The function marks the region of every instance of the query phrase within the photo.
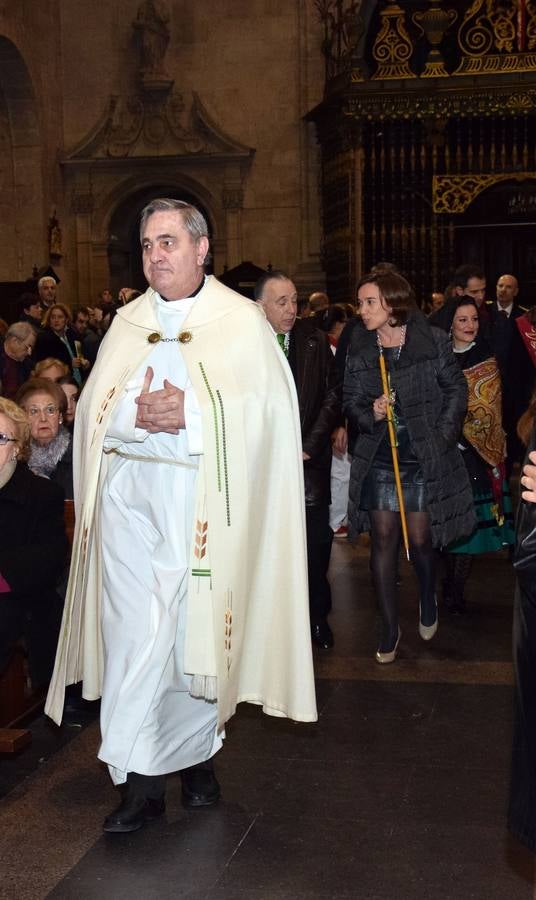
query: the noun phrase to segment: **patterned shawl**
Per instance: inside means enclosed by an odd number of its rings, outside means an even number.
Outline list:
[[[484,460],[492,467],[499,467],[505,457],[505,434],[502,427],[501,381],[495,358],[491,357],[463,370],[468,384],[468,409],[463,429],[464,436]]]
[[[519,317],[514,321],[521,335],[528,353],[534,366],[536,367],[536,328],[534,324],[532,324],[527,315],[519,316]]]

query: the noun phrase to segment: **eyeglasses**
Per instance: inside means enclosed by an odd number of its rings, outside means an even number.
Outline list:
[[[36,416],[40,413],[44,413],[46,416],[51,417],[59,412],[59,408],[52,404],[50,404],[44,407],[31,406],[26,409],[28,416],[32,418]]]
[[[13,438],[4,433],[0,433],[0,446],[4,446],[9,442],[17,442],[17,438]]]
[[[25,341],[16,336],[15,335],[16,340],[24,346],[28,354],[32,354],[34,347],[34,345],[27,344]]]

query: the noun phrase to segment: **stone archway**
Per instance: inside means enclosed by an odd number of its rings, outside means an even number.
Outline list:
[[[129,98],[112,96],[99,124],[62,160],[65,190],[71,197],[71,209],[74,214],[79,301],[87,302],[112,279],[114,285],[126,279],[137,284],[142,282],[134,248],[134,232],[141,208],[149,200],[163,193],[175,197],[189,199],[209,214],[208,219],[215,236],[212,249],[217,270],[238,264],[242,258],[242,214],[245,180],[255,152],[226,135],[211,119],[197,94],[192,94],[187,118],[183,121],[176,116],[183,108],[182,96],[175,94],[152,98],[143,92]],[[161,129],[156,145],[152,130],[157,120]]]
[[[211,220],[207,210],[196,195],[191,190],[179,188],[175,185],[163,183],[147,186],[131,194],[118,204],[110,218],[107,251],[110,279],[110,287],[115,294],[121,287],[128,286],[142,291],[146,290],[146,281],[143,272],[139,236],[139,222],[141,212],[145,205],[156,197],[167,197],[191,203],[201,211],[207,220],[210,235],[212,235]]]
[[[450,216],[454,237],[456,266],[468,262],[480,265],[486,274],[488,285],[487,293],[488,299],[493,299],[496,281],[500,275],[508,273],[517,276],[520,287],[519,301],[524,305],[533,306],[536,293],[536,171],[518,176],[503,177],[499,175],[490,186],[477,193],[461,214]]]
[[[3,250],[0,256],[0,281],[21,281],[28,277],[36,260],[43,258],[45,234],[43,200],[41,137],[35,94],[27,67],[18,49],[8,38],[0,35],[0,238]]]

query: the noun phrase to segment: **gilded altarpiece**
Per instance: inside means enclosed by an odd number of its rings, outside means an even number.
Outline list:
[[[324,259],[328,289],[333,300],[349,299],[360,274],[382,259],[393,261],[409,277],[421,299],[445,285],[454,267],[464,260],[463,228],[480,197],[506,186],[524,198],[518,208],[530,209],[536,189],[536,0],[420,0],[370,2],[355,0],[315,0],[323,25],[326,80],[325,99],[308,117],[316,122],[323,162]],[[527,219],[520,215],[514,220],[519,227]]]

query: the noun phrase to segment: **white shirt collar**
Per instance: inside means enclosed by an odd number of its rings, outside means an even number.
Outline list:
[[[505,307],[502,307],[497,300],[497,305],[498,311],[502,312],[501,311],[506,313],[509,318],[513,308],[513,301],[509,306]]]

